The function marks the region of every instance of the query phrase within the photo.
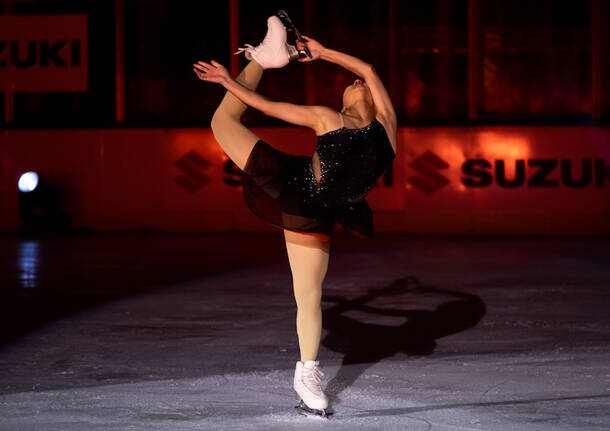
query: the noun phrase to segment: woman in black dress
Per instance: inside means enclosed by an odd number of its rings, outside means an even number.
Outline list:
[[[328,402],[320,386],[321,373],[317,358],[322,326],[321,298],[323,281],[327,271],[331,237],[335,220],[339,222],[344,230],[360,237],[373,235],[371,210],[364,198],[396,156],[396,116],[390,97],[372,65],[350,55],[325,47],[314,39],[304,37],[305,43],[296,41],[296,47],[287,43],[285,26],[275,15],[268,19],[268,32],[262,43],[255,47],[242,48],[250,62],[236,79],[232,79],[225,68],[215,61],[194,63],[194,70],[200,80],[221,84],[227,91],[211,122],[214,136],[225,152],[244,173],[244,198],[249,208],[262,219],[283,229],[297,307],[296,322],[300,353],[295,369],[294,388],[301,405],[324,415]],[[271,100],[255,92],[264,69],[281,67],[296,59],[306,47],[312,57],[299,58],[301,62],[324,60],[344,67],[359,77],[342,94],[343,107],[340,113],[326,106],[305,106]],[[248,106],[290,123],[313,128],[318,140],[315,153],[310,157],[288,154],[273,148],[240,123],[240,118]]]

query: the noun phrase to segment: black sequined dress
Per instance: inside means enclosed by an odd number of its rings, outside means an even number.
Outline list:
[[[358,129],[340,128],[318,136],[316,150],[313,157],[293,155],[283,152],[260,140],[255,144],[244,169],[243,193],[245,202],[254,214],[275,226],[294,231],[332,236],[335,221],[339,223],[345,231],[360,237],[369,237],[373,235],[372,211],[365,198],[378,179],[389,167],[396,156],[383,125],[375,118],[369,125]]]

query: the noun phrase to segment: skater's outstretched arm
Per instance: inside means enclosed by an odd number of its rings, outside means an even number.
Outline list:
[[[200,61],[194,65],[194,71],[201,80],[209,82],[218,83],[240,100],[245,104],[259,110],[265,114],[288,122],[297,125],[305,126],[313,129],[317,133],[324,130],[329,116],[338,115],[335,111],[330,108],[323,106],[318,106],[300,105],[284,102],[280,102],[274,101],[260,94],[245,87],[238,82],[231,78],[226,68],[212,59],[211,64]]]
[[[358,58],[338,51],[327,48],[315,40],[305,36],[303,36],[312,55],[312,58],[303,58],[298,61],[307,62],[322,59],[339,65],[349,70],[353,73],[364,79],[371,92],[377,113],[384,118],[391,127],[395,130],[396,126],[396,114],[390,97],[385,87],[376,72],[372,64],[365,62]],[[302,49],[305,45],[297,40],[297,48]]]

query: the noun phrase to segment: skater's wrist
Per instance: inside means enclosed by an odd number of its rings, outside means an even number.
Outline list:
[[[232,83],[238,83],[230,77],[224,77],[220,83],[224,88],[228,90]]]
[[[338,52],[330,48],[322,47],[319,59],[332,62],[333,58],[334,58],[333,54]]]

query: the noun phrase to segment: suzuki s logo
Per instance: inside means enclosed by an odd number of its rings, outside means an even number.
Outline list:
[[[194,193],[196,192],[207,183],[211,181],[211,178],[204,174],[202,171],[212,166],[211,163],[206,160],[193,150],[186,154],[186,155],[174,162],[174,164],[183,174],[174,177],[174,182],[190,193]]]
[[[461,165],[461,182],[464,186],[472,188],[482,188],[495,184],[504,188],[535,187],[556,187],[563,186],[571,188],[604,187],[610,180],[610,166],[606,165],[604,158],[571,160],[567,159],[520,159],[508,162],[501,159],[491,162],[484,159],[468,159]],[[423,155],[409,164],[419,175],[408,178],[408,182],[428,194],[432,194],[450,182],[440,171],[448,170],[449,166],[446,162],[430,151],[426,151]],[[507,179],[506,170],[513,173]],[[507,169],[508,163],[512,165]]]
[[[437,171],[446,169],[450,166],[443,160],[430,151],[426,151],[424,154],[409,164],[412,168],[421,175],[408,178],[409,182],[423,191],[428,194],[432,194],[439,189],[449,183],[449,180]]]

